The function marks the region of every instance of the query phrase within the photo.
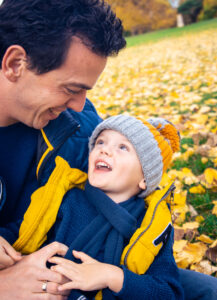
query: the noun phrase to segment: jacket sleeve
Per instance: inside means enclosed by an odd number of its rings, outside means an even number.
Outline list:
[[[124,273],[124,281],[123,286],[120,292],[113,294],[119,299],[129,299],[127,300],[135,299],[139,300],[148,299],[156,300],[160,299],[169,300],[180,300],[184,299],[184,295],[179,279],[178,269],[175,262],[172,251],[173,241],[173,234],[170,234],[170,236],[166,243],[162,248],[159,253],[150,267],[144,275],[139,275],[129,271],[126,267],[122,266]]]
[[[17,238],[19,234],[19,228],[22,221],[23,220],[18,220],[18,221],[11,223],[8,224],[3,227],[0,227],[0,236],[4,238],[6,240],[11,244],[13,244]],[[0,175],[0,211],[2,208],[6,200],[6,189],[4,181],[2,177]]]

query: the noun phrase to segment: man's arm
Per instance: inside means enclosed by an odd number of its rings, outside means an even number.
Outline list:
[[[58,288],[59,284],[64,283],[66,279],[61,275],[56,273],[50,270],[46,267],[46,263],[49,258],[56,254],[64,256],[66,254],[68,247],[59,243],[55,242],[31,254],[23,257],[23,259],[12,266],[4,270],[0,271],[0,290],[1,300],[27,300],[36,300],[36,299],[40,300],[44,299],[55,300],[63,300],[67,299],[67,293],[59,293]],[[42,291],[42,286],[44,282],[47,282],[46,291]]]

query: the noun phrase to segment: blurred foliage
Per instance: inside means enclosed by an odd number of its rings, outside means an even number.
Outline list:
[[[161,29],[176,27],[177,19],[177,12],[181,13],[184,17],[184,25],[194,23],[198,21],[210,19],[217,17],[217,0],[181,0],[179,8],[177,9],[172,8],[168,0],[105,0],[110,4],[117,15],[123,22],[125,34],[127,36],[135,35],[148,32],[155,31]]]
[[[211,19],[217,17],[217,1],[215,0],[203,0],[203,9],[200,14],[198,18],[200,20],[204,20]]]
[[[188,0],[184,2],[184,3],[179,6],[178,11],[180,13],[184,16],[184,20],[185,24],[193,23],[197,21],[197,17],[202,9],[203,7],[203,0]]]
[[[174,27],[176,24],[176,9],[172,8],[167,0],[106,0],[112,7],[115,11],[117,15],[123,22],[123,24],[126,35],[137,34],[152,31],[159,29]]]

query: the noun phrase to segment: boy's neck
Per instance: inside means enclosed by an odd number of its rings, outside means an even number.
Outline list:
[[[116,203],[120,203],[125,201],[129,199],[133,196],[136,196],[134,195],[129,195],[125,193],[120,193],[120,194],[109,192],[105,192],[105,194],[109,197]]]

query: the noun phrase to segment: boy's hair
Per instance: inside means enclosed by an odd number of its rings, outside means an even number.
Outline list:
[[[0,58],[1,62],[7,48],[12,45],[19,45],[23,47],[27,53],[29,69],[33,70],[38,74],[46,73],[59,67],[63,63],[68,51],[71,41],[73,41],[73,36],[79,37],[84,45],[85,45],[95,54],[106,57],[117,54],[126,44],[123,34],[123,28],[120,20],[112,11],[109,5],[100,0],[5,0],[0,7]]]
[[[179,150],[180,144],[180,136],[178,131],[172,123],[162,118],[151,118],[144,122],[141,121],[133,117],[124,115],[117,115],[107,119],[98,125],[93,132],[89,142],[89,150],[92,150],[99,134],[106,129],[118,131],[128,139],[134,147],[140,161],[146,183],[146,190],[142,192],[139,196],[144,197],[150,194],[156,189],[160,182],[163,174],[167,169],[172,159],[173,153]]]

